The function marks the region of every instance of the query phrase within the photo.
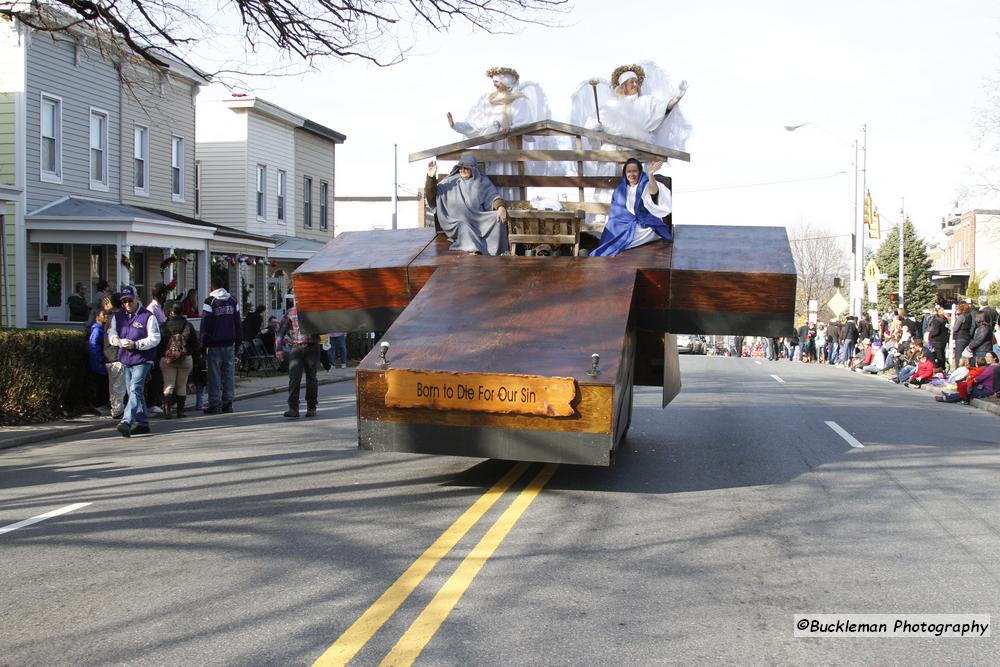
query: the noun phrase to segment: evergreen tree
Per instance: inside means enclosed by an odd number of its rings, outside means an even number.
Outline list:
[[[926,244],[917,234],[911,221],[908,216],[904,222],[904,304],[908,312],[912,315],[933,304],[937,298],[937,292],[930,278],[931,261],[928,256]],[[875,255],[876,264],[887,278],[879,283],[878,308],[881,313],[895,308],[899,305],[890,301],[889,294],[898,292],[899,278],[899,262],[898,258],[899,238],[899,228],[895,225],[885,236]]]

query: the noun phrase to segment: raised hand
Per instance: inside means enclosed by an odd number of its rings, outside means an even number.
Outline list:
[[[451,128],[454,128],[454,121],[453,116],[451,112],[447,112],[447,120]]]
[[[432,160],[428,163],[427,170],[427,175],[430,177],[435,177],[437,174],[437,165],[436,160]]]
[[[655,174],[659,169],[663,167],[665,161],[657,160],[650,163],[648,169],[648,174]]]

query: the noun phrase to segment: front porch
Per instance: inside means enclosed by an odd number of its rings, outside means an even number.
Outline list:
[[[154,286],[161,282],[168,286],[168,299],[182,299],[191,294],[198,310],[210,291],[212,274],[222,276],[230,291],[245,305],[283,303],[285,284],[279,264],[268,256],[275,243],[273,239],[174,213],[78,197],[66,197],[26,215],[27,244],[26,273],[26,298],[27,326],[36,327],[82,328],[84,321],[72,321],[68,301],[79,282],[86,288],[85,299],[92,306],[98,281],[107,280],[116,290],[127,283],[135,286],[142,302],[149,301]]]

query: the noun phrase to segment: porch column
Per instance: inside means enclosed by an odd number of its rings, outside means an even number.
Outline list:
[[[123,255],[127,257],[130,255],[131,247],[127,242],[124,234],[119,234],[115,247],[115,291],[119,291],[122,286],[131,282],[131,277],[126,269],[123,265],[121,259]]]
[[[196,252],[198,258],[197,262],[198,274],[196,277],[197,293],[202,303],[207,297],[211,290],[210,283],[211,268],[210,266],[211,256],[206,243],[206,248]],[[200,303],[199,305],[199,313],[200,311]]]
[[[175,264],[169,264],[163,275],[164,284],[168,286],[173,279],[175,274]],[[173,247],[163,249],[163,260],[165,260],[171,256],[172,256],[175,250]]]

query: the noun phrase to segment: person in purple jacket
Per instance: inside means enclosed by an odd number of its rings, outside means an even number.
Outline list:
[[[149,418],[145,397],[145,383],[156,356],[156,349],[160,341],[159,326],[155,316],[147,309],[141,308],[133,286],[129,285],[122,288],[120,295],[122,309],[116,313],[108,332],[109,343],[119,348],[118,359],[124,368],[129,397],[122,420],[117,429],[123,438],[138,434],[149,433]]]
[[[242,327],[238,301],[224,287],[224,281],[215,275],[212,279],[213,290],[203,304],[200,331],[200,342],[207,361],[208,391],[208,404],[205,414],[229,413],[233,411],[232,405],[235,388],[235,351],[242,338]]]

